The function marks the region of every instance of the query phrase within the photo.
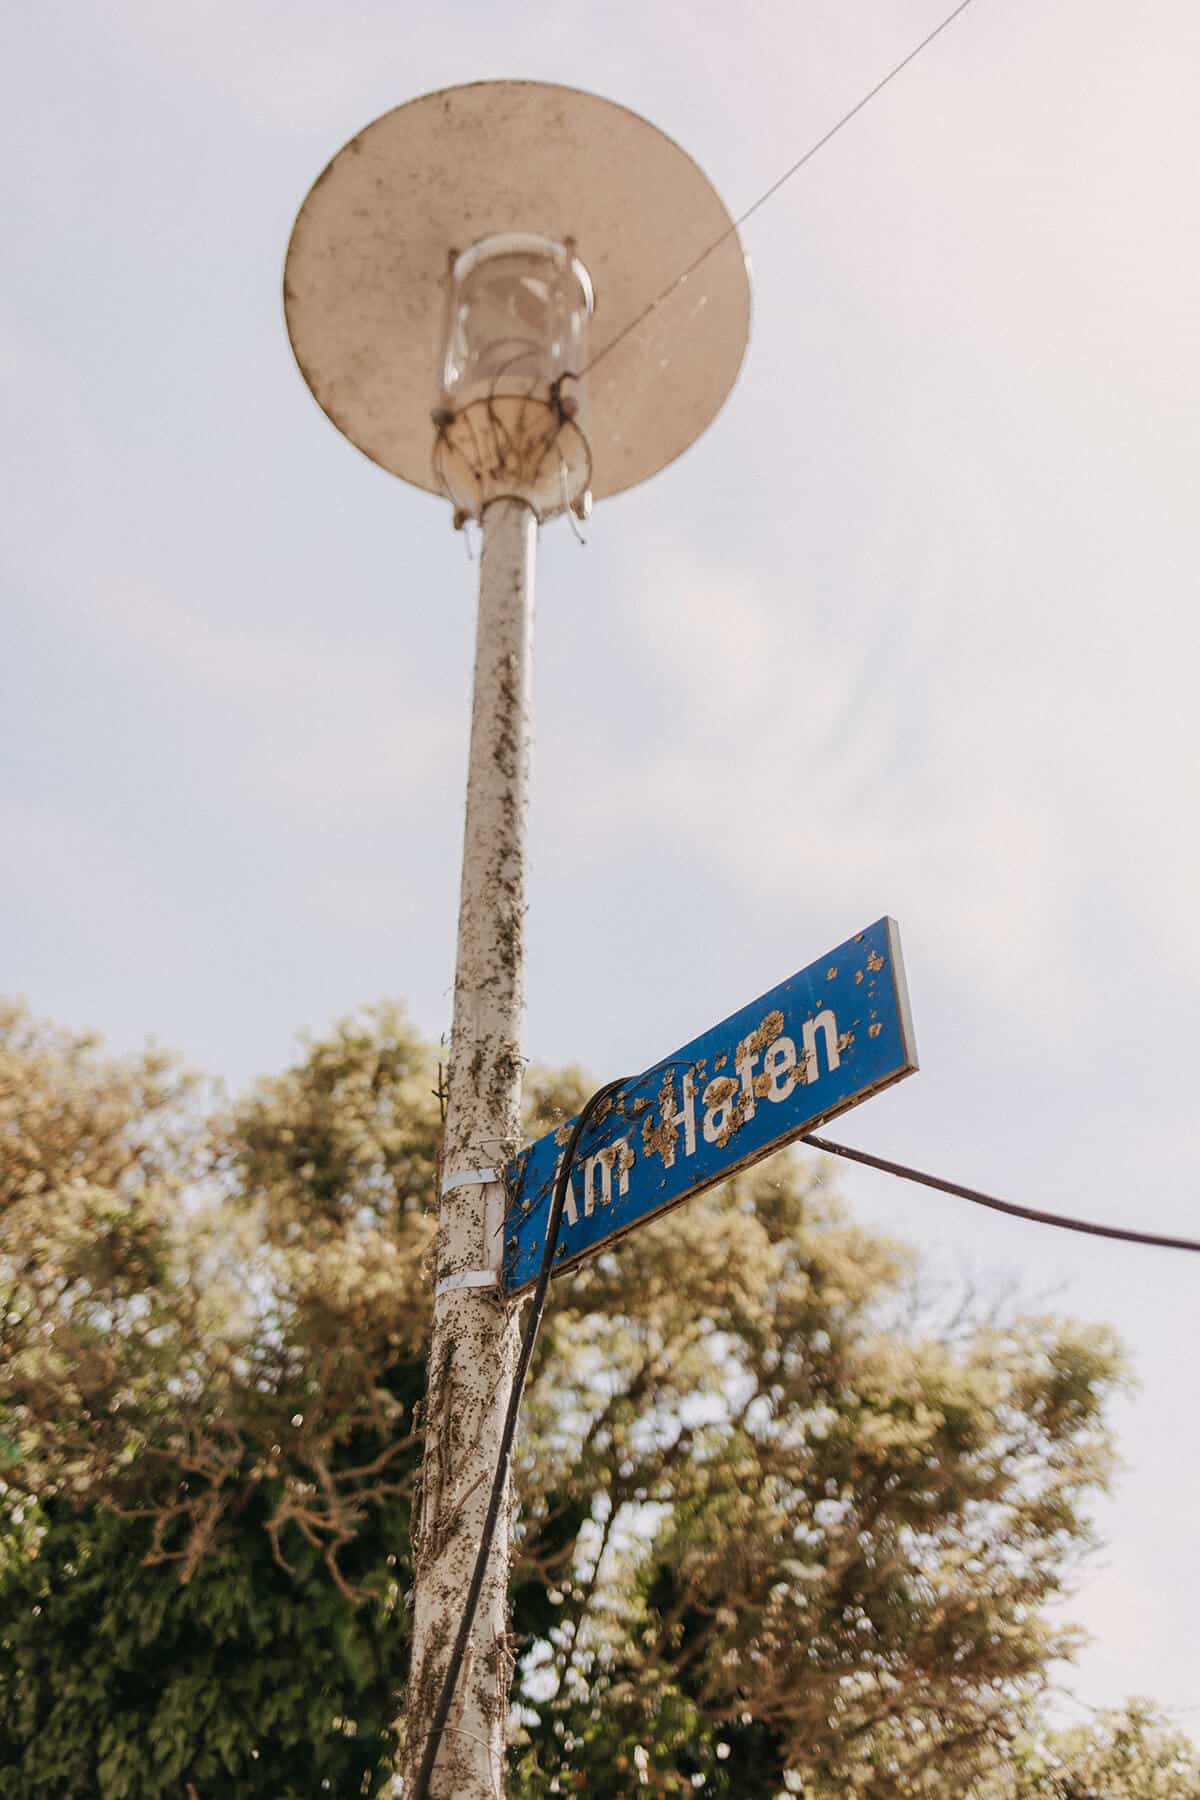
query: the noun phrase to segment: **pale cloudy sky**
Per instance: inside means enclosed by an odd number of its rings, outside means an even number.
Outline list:
[[[607,1074],[645,1065],[888,910],[903,930],[923,1072],[839,1124],[843,1138],[1035,1204],[1200,1236],[1200,1138],[1193,1120],[1200,1018],[1197,567],[1200,12],[1190,0],[1058,0],[1020,7],[981,0],[745,228],[756,302],[751,350],[732,401],[694,451],[648,486],[598,508],[581,549],[561,521],[542,537],[527,1049]],[[116,0],[102,8],[59,3],[10,9],[0,45],[7,264],[0,304],[4,395],[3,984],[42,1012],[131,1048],[152,1034],[235,1085],[288,1059],[297,1033],[389,992],[433,1035],[448,1024],[475,572],[440,503],[395,483],[351,450],[315,409],[290,359],[278,291],[294,212],[328,156],[367,121],[420,92],[486,76],[524,76],[586,87],[642,112],[688,148],[738,213],[949,9],[920,0],[493,6]],[[1073,1606],[1095,1638],[1070,1681],[1086,1703],[1149,1692],[1200,1733],[1196,1262],[1022,1226],[854,1171],[841,1181],[856,1208],[952,1271],[964,1266],[1121,1329],[1142,1384],[1118,1409],[1127,1473],[1099,1519],[1107,1544]]]

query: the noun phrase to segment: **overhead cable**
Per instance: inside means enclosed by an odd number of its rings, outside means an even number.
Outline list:
[[[1002,1213],[1036,1223],[1120,1241],[1161,1248],[1199,1252],[1200,1241],[1186,1237],[1140,1231],[1133,1228],[1074,1218],[1024,1206],[992,1196],[981,1191],[815,1135],[807,1135],[800,1141],[818,1149],[912,1182],[917,1183]]]
[[[796,160],[784,173],[735,219],[679,274],[675,277],[584,366],[579,376],[588,374],[698,270],[702,265],[790,180],[804,167],[972,4],[974,0],[960,0],[959,4]]]

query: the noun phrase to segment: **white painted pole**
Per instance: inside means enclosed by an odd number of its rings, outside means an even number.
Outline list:
[[[489,1177],[519,1145],[528,786],[531,727],[533,580],[537,522],[528,504],[504,497],[483,511],[479,603],[455,990],[437,1239],[437,1284],[424,1421],[425,1443],[419,1504],[414,1513],[415,1608],[413,1653],[405,1716],[406,1761],[410,1774],[418,1767],[465,1603],[498,1459],[500,1439],[519,1346],[518,1329],[498,1290],[505,1189]],[[502,1791],[504,1738],[512,1664],[507,1642],[507,1597],[512,1500],[506,1492],[472,1632],[429,1789],[436,1800],[497,1800]]]

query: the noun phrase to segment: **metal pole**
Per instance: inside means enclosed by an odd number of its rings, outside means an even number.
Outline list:
[[[494,1176],[519,1143],[528,781],[530,755],[533,587],[537,519],[525,502],[504,497],[483,511],[479,602],[453,1021],[441,1173],[434,1314],[424,1419],[425,1447],[413,1532],[415,1603],[413,1650],[405,1715],[406,1759],[410,1774],[418,1764],[464,1606],[497,1462],[500,1437],[519,1345],[517,1327],[498,1290],[505,1189]],[[430,1793],[439,1800],[498,1800],[502,1790],[504,1738],[512,1664],[506,1636],[511,1500],[506,1494],[470,1642],[434,1770]]]

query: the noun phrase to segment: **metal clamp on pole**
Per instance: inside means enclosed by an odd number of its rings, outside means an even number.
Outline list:
[[[501,1172],[495,1168],[481,1168],[465,1171],[448,1177],[443,1181],[440,1192],[443,1197],[452,1191],[462,1187],[476,1185],[487,1185],[501,1179]]]
[[[493,1288],[499,1286],[499,1272],[494,1269],[464,1271],[447,1276],[438,1281],[435,1288],[435,1299],[455,1290]],[[501,1171],[491,1166],[464,1171],[447,1177],[443,1182],[440,1190],[442,1197],[457,1189],[476,1185],[485,1186],[501,1180]]]
[[[494,1287],[498,1285],[498,1276],[496,1270],[472,1270],[450,1275],[439,1280],[435,1289],[435,1297],[440,1297],[446,1293],[461,1289]]]

